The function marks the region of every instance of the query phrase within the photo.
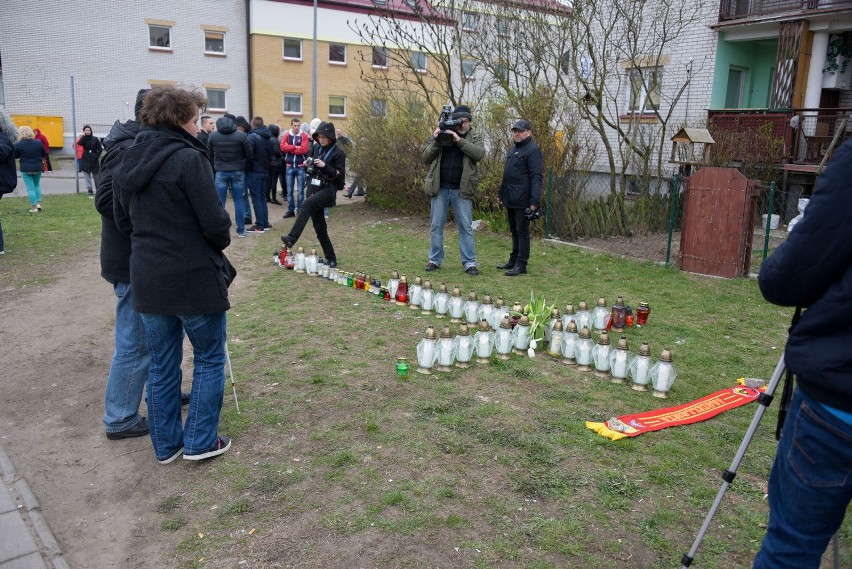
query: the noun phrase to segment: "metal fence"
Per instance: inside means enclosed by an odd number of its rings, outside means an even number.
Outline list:
[[[620,257],[643,259],[675,267],[680,267],[681,230],[684,222],[684,183],[679,174],[644,186],[635,179],[619,176],[614,179],[607,175],[588,172],[574,172],[560,178],[548,176],[546,192],[547,211],[543,230],[546,237],[608,252]],[[789,197],[782,194],[777,183],[773,182],[756,188],[747,214],[751,219],[743,219],[741,225],[742,234],[729,237],[742,240],[749,253],[744,260],[743,274],[757,274],[762,262],[785,239],[785,226],[798,212],[788,208]]]

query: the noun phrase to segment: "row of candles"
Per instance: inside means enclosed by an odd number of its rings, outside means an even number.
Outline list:
[[[318,257],[314,249],[307,255],[301,246],[295,253],[287,247],[275,252],[275,263],[298,273],[324,278],[421,311],[423,315],[435,314],[437,318],[449,317],[451,323],[463,323],[455,338],[446,326],[439,335],[432,325],[417,347],[418,372],[449,371],[453,366],[468,367],[474,354],[478,363],[489,363],[493,351],[501,359],[509,359],[510,354],[531,355],[531,335],[529,317],[521,314],[521,303],[515,303],[511,312],[500,296],[493,303],[490,295],[485,295],[480,303],[476,291],[470,291],[467,301],[462,300],[460,287],[454,287],[451,296],[444,282],[435,293],[429,280],[423,282],[418,275],[410,288],[406,278],[394,270],[386,286],[366,273],[340,271]],[[545,339],[551,357],[585,372],[591,371],[616,383],[625,383],[629,373],[633,389],[645,392],[650,382],[655,396],[665,398],[676,376],[670,351],[663,349],[659,362],[652,363],[648,345],[645,341],[635,357],[629,358],[627,337],[622,336],[615,349],[611,348],[607,330],[620,332],[632,324],[632,311],[619,296],[611,309],[601,296],[592,312],[585,301],[579,302],[576,312],[572,304],[567,305],[561,317],[558,309],[552,309],[549,323],[545,329]],[[640,303],[636,311],[636,324],[646,325],[651,310],[647,303]],[[591,338],[591,329],[600,334],[596,345]],[[470,325],[478,328],[474,336],[470,337]],[[403,360],[397,367],[408,367]]]
[[[589,328],[584,326],[578,333],[575,321],[569,322],[567,330],[563,330],[562,321],[556,321],[551,329],[548,355],[568,366],[575,366],[578,371],[589,372],[618,384],[626,384],[629,374],[633,390],[647,391],[649,382],[653,388],[653,395],[665,399],[676,377],[671,351],[664,348],[658,361],[652,362],[650,348],[647,342],[643,342],[637,354],[631,359],[627,337],[622,335],[613,350],[607,331],[601,332],[597,344],[593,342]],[[523,356],[528,354],[531,341],[529,317],[524,314],[513,329],[509,317],[503,317],[498,328],[494,332],[486,320],[481,320],[475,333],[471,338],[469,326],[462,324],[457,335],[453,336],[448,326],[444,327],[439,337],[434,327],[429,326],[424,337],[417,346],[418,373],[431,374],[433,370],[444,372],[451,371],[453,367],[468,368],[472,359],[481,364],[488,364],[494,352],[500,360],[509,360],[512,353]]]
[[[275,262],[285,268],[290,268],[299,273],[326,278],[357,289],[361,289],[397,303],[418,310],[425,315],[434,314],[439,318],[450,317],[450,322],[457,323],[464,321],[473,325],[484,319],[494,330],[498,328],[503,317],[508,316],[510,311],[500,296],[494,302],[490,295],[485,295],[480,303],[476,291],[470,291],[467,300],[463,300],[460,288],[454,287],[451,295],[443,282],[435,292],[429,279],[423,282],[419,275],[410,286],[405,277],[394,271],[386,286],[382,286],[381,281],[365,273],[352,273],[338,270],[317,257],[315,249],[306,255],[301,246],[295,254],[285,248],[275,252]],[[575,312],[573,304],[568,304],[561,318],[563,329],[567,329],[569,322],[575,321],[579,330],[586,326],[599,332],[608,329],[618,332],[633,324],[632,309],[624,303],[622,297],[618,297],[610,310],[604,298],[599,298],[596,307],[591,312],[585,301],[580,301]],[[636,308],[636,323],[641,326],[646,324],[650,311],[648,304],[643,302]],[[548,342],[555,320],[560,318],[558,309],[553,308],[546,338]],[[523,308],[517,302],[511,310],[519,314]],[[518,315],[511,320],[512,328],[517,324]]]

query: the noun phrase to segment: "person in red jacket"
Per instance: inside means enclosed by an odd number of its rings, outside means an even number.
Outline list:
[[[42,143],[43,146],[47,155],[43,158],[43,171],[52,171],[52,167],[49,156],[50,150],[48,138],[37,128],[34,131],[35,139]]]
[[[305,169],[303,165],[304,159],[308,152],[310,139],[300,128],[302,123],[297,117],[291,120],[291,128],[281,136],[281,150],[284,156],[288,209],[283,216],[285,218],[294,217],[300,208],[304,199],[304,192],[306,177]]]

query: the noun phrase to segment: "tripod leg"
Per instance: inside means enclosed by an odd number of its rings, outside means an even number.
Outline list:
[[[681,558],[682,568],[689,567],[700,544],[709,527],[716,512],[728,488],[735,478],[738,468],[768,406],[771,402],[776,388],[785,370],[783,353],[774,371],[766,390],[758,399],[759,406],[729,468],[722,473],[723,483],[688,553]]]

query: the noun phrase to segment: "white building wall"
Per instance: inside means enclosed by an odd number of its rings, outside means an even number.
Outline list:
[[[201,87],[205,84],[229,85],[226,96],[228,111],[237,114],[249,114],[245,2],[235,0],[149,0],[145,2],[112,2],[104,0],[4,0],[2,10],[3,32],[0,37],[5,105],[11,114],[62,116],[65,133],[65,151],[69,153],[72,140],[72,111],[70,77],[74,75],[77,130],[90,123],[96,135],[105,136],[114,121],[132,118],[135,95],[139,89],[150,87],[150,81],[174,81],[180,85]],[[173,21],[170,53],[150,51],[147,19]],[[202,25],[226,27],[225,57],[205,55],[204,32]]]

